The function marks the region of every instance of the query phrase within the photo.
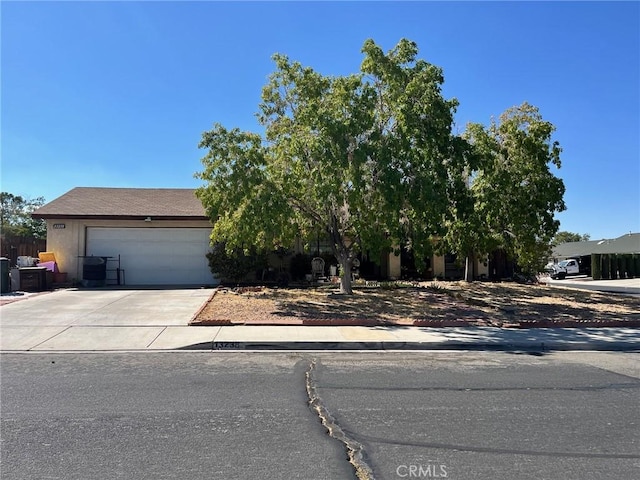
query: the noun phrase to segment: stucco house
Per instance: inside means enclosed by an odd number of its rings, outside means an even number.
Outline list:
[[[36,210],[31,216],[47,220],[47,250],[54,252],[60,271],[68,273],[69,279],[81,280],[83,272],[83,256],[111,257],[107,260],[108,278],[113,283],[115,271],[120,268],[121,282],[130,285],[210,285],[216,282],[209,269],[205,255],[209,249],[209,239],[211,224],[194,189],[112,188],[77,187]]]
[[[47,224],[47,250],[55,254],[59,270],[68,274],[69,281],[83,280],[83,263],[86,256],[107,257],[107,283],[133,285],[212,285],[219,282],[211,274],[206,257],[212,226],[199,199],[195,195],[195,189],[77,187],[39,208],[31,215],[35,218],[45,219]],[[427,260],[428,278],[458,278],[462,271],[449,256],[433,256]],[[390,253],[381,258],[374,274],[377,278],[399,279],[402,274],[402,257]],[[476,266],[476,275],[486,275],[490,272],[486,261],[480,260]],[[302,242],[297,242],[294,253],[303,252]],[[319,246],[317,251],[330,252],[329,245]]]

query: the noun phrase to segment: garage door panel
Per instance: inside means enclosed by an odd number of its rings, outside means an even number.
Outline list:
[[[210,229],[206,228],[112,228],[90,227],[87,231],[87,255],[120,257],[121,267],[125,272],[125,282],[130,285],[188,284],[192,285],[217,283],[210,272],[205,254],[209,251],[209,241]]]

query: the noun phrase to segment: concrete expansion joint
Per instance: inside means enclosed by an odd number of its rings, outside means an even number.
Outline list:
[[[349,437],[339,425],[324,404],[318,392],[315,376],[316,366],[316,359],[311,361],[309,368],[305,374],[306,389],[308,397],[308,405],[319,417],[323,426],[327,429],[329,436],[339,441],[345,446],[349,462],[353,466],[357,480],[376,480],[371,468],[365,460],[365,455],[364,446],[353,438]]]

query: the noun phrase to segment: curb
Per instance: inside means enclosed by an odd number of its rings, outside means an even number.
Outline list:
[[[251,350],[327,350],[331,351],[352,350],[371,350],[376,351],[399,350],[438,351],[445,350],[468,351],[491,351],[540,353],[558,351],[613,351],[640,352],[640,343],[605,342],[555,343],[534,342],[504,343],[500,344],[492,343],[431,342],[393,342],[389,341],[377,342],[315,342],[311,341],[295,342],[261,342],[239,341],[219,342],[211,341],[181,347],[175,350],[224,351]]]
[[[193,323],[208,305],[212,300],[220,288],[216,287],[215,287],[212,292],[207,299],[198,309],[191,317],[188,323],[188,325],[198,325]]]

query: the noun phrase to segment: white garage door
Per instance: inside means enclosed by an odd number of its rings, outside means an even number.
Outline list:
[[[120,268],[124,270],[124,281],[129,285],[208,285],[216,283],[209,269],[205,255],[209,250],[209,237],[211,230],[207,228],[111,228],[89,227],[87,231],[87,255],[116,257],[120,256]],[[115,272],[110,272],[107,279],[115,279]],[[109,268],[115,268],[118,263],[108,262]]]

